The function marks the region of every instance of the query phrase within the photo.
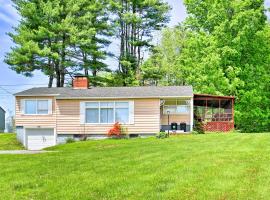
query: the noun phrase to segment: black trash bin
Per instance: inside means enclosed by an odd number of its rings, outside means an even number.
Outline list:
[[[172,124],[171,122],[171,130],[176,131],[177,129],[177,123],[173,122]]]
[[[182,122],[184,123],[180,123],[180,130],[184,130],[182,131],[186,132],[187,127],[186,123]]]

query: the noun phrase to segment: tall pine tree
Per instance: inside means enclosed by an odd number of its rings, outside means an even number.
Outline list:
[[[99,72],[110,71],[107,65],[104,61],[110,54],[106,49],[110,43],[110,38],[113,34],[113,27],[109,18],[110,14],[110,5],[108,0],[82,0],[78,2],[79,9],[74,19],[74,23],[78,28],[78,34],[74,36],[74,44],[75,52],[74,58],[78,60],[79,70],[83,70],[84,74],[90,78],[91,78],[91,84],[95,86],[100,85],[107,81],[101,76],[97,76]]]
[[[139,78],[141,69],[140,68],[143,60],[144,52],[148,50],[152,46],[151,42],[153,38],[153,33],[158,30],[165,26],[169,19],[168,12],[170,9],[169,5],[162,0],[154,0],[150,1],[142,0],[118,0],[113,2],[112,6],[114,9],[116,14],[115,17],[115,21],[117,24],[117,36],[120,41],[120,46],[119,50],[120,54],[118,58],[119,63],[118,65],[117,76],[121,80],[120,84],[125,86],[135,84]]]
[[[106,35],[108,27],[107,22],[106,5],[106,1],[68,0],[13,0],[21,17],[20,24],[15,29],[15,33],[9,34],[16,45],[7,55],[5,60],[16,72],[27,76],[31,76],[35,70],[39,70],[50,77],[48,86],[52,88],[53,79],[56,79],[56,87],[63,87],[67,76],[84,69],[86,76],[90,70],[96,77],[97,71],[106,70],[106,65],[101,61],[105,58],[106,52],[101,50],[104,44],[108,44],[107,40],[103,39],[100,35]],[[100,13],[103,17],[99,17]]]

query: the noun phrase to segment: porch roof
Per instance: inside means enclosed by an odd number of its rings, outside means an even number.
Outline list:
[[[217,99],[235,99],[235,97],[233,96],[223,96],[217,95],[203,94],[194,94],[194,99],[202,98]]]

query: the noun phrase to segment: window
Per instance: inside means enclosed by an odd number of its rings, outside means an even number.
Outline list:
[[[37,114],[37,105],[35,100],[26,100],[25,103],[25,114]]]
[[[112,102],[101,102],[100,105],[100,123],[113,123],[114,121],[114,103]]]
[[[86,123],[99,123],[99,103],[92,102],[90,103],[86,103]]]
[[[188,114],[190,109],[190,100],[165,100],[165,102],[163,108],[163,114],[167,114],[169,112],[171,114]]]
[[[38,100],[37,103],[37,113],[40,114],[48,114],[48,100]]]
[[[130,114],[129,113],[129,102],[115,102],[109,101],[111,102],[85,102],[85,122],[88,123],[101,123],[108,124],[117,122],[124,123],[129,123]]]
[[[24,114],[49,114],[49,100],[25,100],[24,106],[25,106],[24,110]]]
[[[129,120],[129,107],[128,102],[116,102],[115,105],[115,117],[117,122],[127,123]]]

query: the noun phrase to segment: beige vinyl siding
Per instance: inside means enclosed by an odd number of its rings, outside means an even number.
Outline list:
[[[112,124],[80,124],[80,100],[57,100],[56,108],[57,122],[57,133],[60,134],[106,134],[108,130],[112,127]],[[134,99],[134,124],[125,125],[128,129],[128,134],[154,134],[158,132],[160,128],[159,122],[160,120],[160,103],[159,99]],[[125,101],[125,99],[121,99],[121,101]],[[86,99],[81,101],[87,101]],[[95,100],[90,99],[94,102]],[[109,100],[103,100],[106,101],[111,101]]]
[[[42,97],[16,97],[15,108],[15,122],[16,126],[33,127],[38,127],[42,128],[44,127],[48,128],[52,128],[56,127],[56,123],[55,106],[55,101],[54,97],[45,97],[40,96]],[[52,101],[52,114],[46,115],[26,115],[21,112],[21,100],[23,99],[51,99]]]
[[[187,115],[170,115],[169,118],[169,123],[176,122],[178,124],[182,122],[184,122],[188,124],[190,124],[190,114],[185,114]],[[168,125],[168,115],[162,115],[161,118],[161,125]]]
[[[179,123],[184,122],[188,124],[190,124],[190,115],[189,113],[187,114],[177,114],[179,115],[174,114],[170,114],[169,119],[169,123],[175,122],[179,124]],[[161,125],[168,125],[168,116],[167,114],[163,114],[163,110],[162,107],[160,111],[161,113],[160,121]]]

